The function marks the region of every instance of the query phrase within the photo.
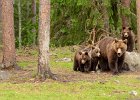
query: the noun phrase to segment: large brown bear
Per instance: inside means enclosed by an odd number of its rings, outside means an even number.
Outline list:
[[[88,53],[89,52],[84,50],[80,50],[76,52],[74,58],[74,63],[73,70],[75,71],[88,72],[89,72],[91,65],[91,58]]]
[[[135,36],[131,28],[129,27],[123,27],[121,34],[122,36],[122,40],[128,39],[127,40],[127,51],[132,52],[134,48],[135,41],[134,37],[135,39]]]
[[[121,40],[115,39],[111,37],[106,37],[104,38],[98,42],[98,43],[100,50],[101,56],[99,62],[100,67],[102,71],[104,71],[111,70],[113,74],[119,74],[117,73],[121,72],[122,66],[124,62],[125,53],[127,49],[127,41],[125,40]]]

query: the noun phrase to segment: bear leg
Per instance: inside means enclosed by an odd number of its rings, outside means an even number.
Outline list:
[[[119,72],[118,73],[117,63],[114,61],[110,61],[109,63],[109,67],[112,72],[113,75],[117,75]]]
[[[74,60],[74,64],[73,69],[74,71],[78,71],[79,66],[78,61]]]
[[[86,63],[84,67],[84,71],[86,72],[89,72],[91,68],[91,62],[90,61]]]
[[[78,71],[84,72],[84,66],[86,65],[81,64],[79,68],[80,70]]]
[[[108,65],[108,61],[103,58],[100,58],[99,63],[99,69],[101,69],[101,71],[108,71],[109,69]]]
[[[91,62],[91,66],[90,71],[96,71],[96,67],[98,64],[98,60],[95,60]]]
[[[122,70],[122,69],[124,61],[124,55],[122,55],[118,60],[118,70],[121,74]]]

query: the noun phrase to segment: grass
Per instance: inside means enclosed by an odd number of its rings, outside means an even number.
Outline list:
[[[31,66],[36,66],[37,64],[37,62],[32,62],[34,61],[30,62],[32,61],[20,61],[19,63],[18,61],[18,65],[22,67],[23,68],[25,68]]]
[[[128,73],[117,76],[110,76],[109,78],[105,79],[103,75],[101,78],[103,82],[99,81],[101,80],[91,81],[87,81],[87,80],[83,78],[83,80],[79,81],[61,82],[48,79],[47,81],[40,83],[25,82],[21,83],[17,83],[15,84],[11,82],[8,82],[0,83],[0,100],[46,100],[95,100],[131,100],[140,99],[140,79],[138,79],[138,78],[140,74],[137,75],[133,73]],[[57,48],[50,53],[52,53],[50,61],[51,69],[56,71],[56,73],[59,73],[59,70],[62,70],[63,74],[67,74],[68,73],[73,74],[72,67],[73,64],[72,61],[68,62],[62,62],[64,61],[57,62],[57,60],[65,57],[73,59],[73,52],[70,51],[68,47],[64,47],[66,48]],[[28,66],[31,66],[35,71],[37,67],[37,62],[33,60],[27,60],[25,59],[24,61],[20,61],[19,59],[18,64],[24,68],[28,69]],[[36,50],[30,53],[26,56],[32,56],[32,58],[37,58]],[[139,94],[136,96],[132,96],[129,92],[133,90],[135,91]],[[22,52],[18,52],[18,55],[23,56]],[[79,77],[80,78],[82,77],[80,73]],[[78,75],[79,74],[77,71],[76,75]],[[67,72],[63,72],[64,69]],[[96,80],[96,78],[94,75],[93,78],[94,76]]]
[[[14,84],[8,83],[0,84],[0,100],[17,100],[15,99],[24,100],[45,100],[43,99],[52,100],[125,100],[129,98],[137,98],[135,97],[130,95],[129,92],[130,91],[134,89],[134,87],[126,87],[126,85],[118,84],[112,82],[108,82],[105,84],[101,84],[97,82],[94,83],[90,82],[81,81],[79,82],[75,82],[63,83],[57,82],[39,83],[32,83]],[[136,91],[140,93],[140,90]]]

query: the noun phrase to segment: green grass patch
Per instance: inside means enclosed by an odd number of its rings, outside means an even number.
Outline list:
[[[52,100],[125,100],[129,98],[140,98],[139,96],[137,96],[135,97],[130,95],[129,92],[130,91],[134,89],[132,86],[127,87],[126,85],[111,83],[113,82],[108,82],[104,84],[101,84],[97,82],[88,82],[84,81],[76,82],[63,83],[52,81],[54,82],[42,83],[35,84],[33,83],[13,84],[8,83],[0,84],[0,100],[17,100],[15,99],[22,100],[45,100],[43,99]],[[137,89],[137,92],[139,93],[140,89]]]
[[[27,56],[25,55],[30,56],[32,56],[37,57],[38,55],[38,51],[37,50],[29,49],[31,48],[25,49],[21,48],[23,49],[18,49],[17,48],[16,53],[21,56]]]
[[[31,61],[33,62],[29,61],[21,61],[17,62],[18,65],[23,68],[26,68],[30,66],[36,66],[37,68],[37,64],[38,62]]]
[[[57,68],[64,68],[71,69],[73,65],[73,63],[71,62],[51,62],[51,66]]]

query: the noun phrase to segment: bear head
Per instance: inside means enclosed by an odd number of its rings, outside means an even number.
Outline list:
[[[127,48],[127,40],[125,39],[126,40],[121,40],[115,39],[113,43],[113,49],[116,53],[118,57],[120,57],[126,52]]]
[[[123,38],[129,38],[127,37],[131,36],[131,29],[132,31],[131,27],[123,27],[122,32],[121,33]]]
[[[81,64],[85,64],[88,60],[89,62],[90,57],[89,59],[89,55],[87,51],[79,51],[80,59]]]
[[[100,57],[100,50],[98,46],[93,46],[92,49],[91,53],[91,57]]]

